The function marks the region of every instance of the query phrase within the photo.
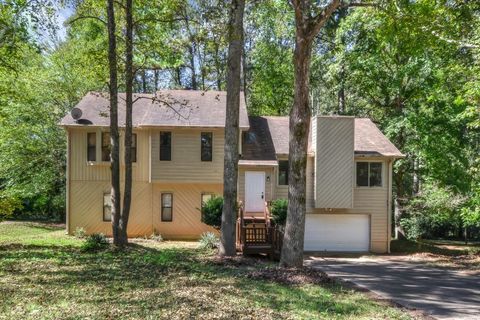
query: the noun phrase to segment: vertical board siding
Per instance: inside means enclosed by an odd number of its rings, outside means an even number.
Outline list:
[[[175,130],[164,130],[172,132],[172,157],[171,161],[160,161],[159,157],[160,151],[160,130],[151,130],[152,149],[151,156],[151,180],[154,182],[184,182],[207,183],[223,183],[224,145],[224,130],[214,129],[177,129]],[[201,146],[200,142],[201,132],[213,132],[212,161],[201,161]]]
[[[222,195],[224,187],[220,184],[182,184],[168,183],[166,184],[154,183],[152,193],[152,221],[155,232],[160,233],[165,239],[198,239],[203,232],[216,232],[216,230],[201,222],[201,193],[212,193],[218,195]],[[161,222],[161,193],[173,193],[173,201],[172,222]]]
[[[315,207],[320,208],[352,208],[353,204],[353,185],[354,163],[354,117],[317,117],[316,122],[316,134],[315,173]]]

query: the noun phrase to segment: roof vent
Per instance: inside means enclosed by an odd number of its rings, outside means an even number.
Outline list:
[[[83,114],[81,109],[74,107],[71,111],[71,115],[73,119],[77,122],[78,122],[78,120],[82,117],[82,113]]]

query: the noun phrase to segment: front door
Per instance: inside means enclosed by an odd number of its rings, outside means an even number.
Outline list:
[[[246,171],[245,174],[245,212],[264,212],[265,194],[265,172],[257,171]]]

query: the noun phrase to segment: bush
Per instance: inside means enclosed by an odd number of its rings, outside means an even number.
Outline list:
[[[86,230],[82,227],[77,227],[74,232],[74,236],[77,238],[82,239],[86,237]]]
[[[163,242],[164,240],[162,236],[162,235],[155,231],[150,235],[149,239],[154,241],[157,242]]]
[[[88,252],[96,251],[104,248],[108,245],[108,241],[103,233],[95,233],[93,234],[92,234],[87,237],[82,245],[82,250]]]
[[[201,221],[204,223],[217,229],[220,229],[221,225],[221,219],[224,201],[223,197],[212,197],[204,203],[201,209]]]
[[[278,199],[271,202],[271,211],[272,219],[277,225],[284,226],[286,222],[288,205],[288,200],[286,199]]]
[[[213,249],[218,248],[219,242],[219,238],[212,232],[205,232],[204,234],[203,232],[199,241],[199,247],[202,249]]]

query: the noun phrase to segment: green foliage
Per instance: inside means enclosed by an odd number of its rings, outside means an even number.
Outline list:
[[[278,200],[273,200],[271,203],[271,213],[273,221],[278,225],[283,226],[285,225],[287,217],[288,201],[287,199],[276,199]]]
[[[0,192],[0,221],[1,221],[5,218],[10,218],[15,211],[22,208],[22,206],[21,202],[18,198],[10,197]]]
[[[108,241],[103,233],[94,233],[90,235],[84,240],[84,241],[82,245],[82,251],[87,252],[93,252],[106,248],[108,244]]]
[[[85,228],[81,227],[77,227],[74,232],[74,236],[77,238],[82,239],[84,239],[87,235]]]
[[[221,219],[223,207],[224,202],[223,197],[212,197],[202,204],[201,213],[202,216],[201,221],[204,223],[217,229],[220,229],[221,225]]]
[[[220,241],[217,235],[212,232],[204,232],[206,233],[202,233],[202,234],[199,241],[199,248],[202,249],[213,249],[218,248],[219,242]]]

